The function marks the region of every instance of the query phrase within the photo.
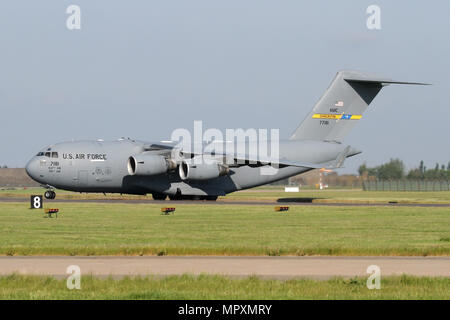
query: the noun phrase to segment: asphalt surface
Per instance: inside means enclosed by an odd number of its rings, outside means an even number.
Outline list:
[[[247,257],[243,256],[217,257],[192,256],[140,257],[68,257],[64,256],[24,257],[8,257],[2,256],[0,260],[0,275],[6,275],[14,273],[32,275],[48,275],[58,277],[68,277],[67,268],[72,265],[80,266],[81,275],[90,275],[107,277],[140,276],[153,275],[158,276],[179,275],[187,273],[196,275],[201,274],[217,274],[234,277],[258,276],[263,278],[276,279],[308,278],[327,279],[338,276],[347,277],[361,276],[368,277],[367,268],[372,265],[378,266],[382,276],[406,274],[418,276],[437,276],[450,277],[450,257]]]
[[[328,202],[324,203],[320,202],[311,202],[310,200],[301,198],[288,198],[270,202],[264,201],[245,201],[223,200],[213,201],[191,200],[180,200],[174,201],[166,200],[164,201],[148,199],[150,200],[116,199],[65,199],[43,200],[49,203],[111,203],[134,204],[151,204],[166,205],[189,204],[226,205],[267,205],[271,206],[282,205],[293,205],[298,206],[302,205],[311,206],[349,206],[353,207],[376,206],[407,207],[450,207],[450,204],[446,203],[397,203],[393,202],[379,203],[355,203],[333,202]],[[29,203],[29,198],[0,198],[0,202],[25,202]]]

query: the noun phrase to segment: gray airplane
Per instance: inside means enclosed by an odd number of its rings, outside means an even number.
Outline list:
[[[226,152],[229,141],[212,141],[221,147],[205,152],[195,152],[190,148],[175,142],[159,142],[155,143],[126,139],[115,141],[78,141],[57,143],[41,150],[25,165],[28,175],[48,189],[44,196],[48,199],[55,199],[54,188],[80,192],[114,193],[143,195],[151,193],[155,200],[164,200],[168,196],[171,200],[186,199],[216,200],[218,196],[222,196],[232,192],[266,184],[319,168],[340,168],[347,157],[353,156],[361,152],[341,143],[343,139],[361,118],[364,111],[383,87],[390,84],[412,84],[425,85],[424,83],[400,82],[372,76],[361,72],[345,70],[339,71],[324,94],[288,140],[280,140],[278,144],[278,156],[262,155],[250,152],[252,142],[247,140],[245,152]]]

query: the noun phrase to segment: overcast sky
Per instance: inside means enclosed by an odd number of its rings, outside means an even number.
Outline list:
[[[383,89],[345,141],[364,152],[360,155],[348,160],[344,172],[356,172],[357,167],[365,161],[371,167],[395,157],[403,159],[408,168],[415,167],[422,158],[429,167],[450,161],[450,34],[450,1],[319,1],[229,0],[113,1],[109,0],[35,1],[8,0],[0,3],[0,135],[0,164],[20,168],[42,147],[60,141],[75,139],[116,139],[122,136],[154,141],[169,138],[173,129],[182,128],[193,129],[193,120],[203,120],[205,128],[279,128],[281,138],[288,138],[323,93],[338,70],[346,68],[361,70],[397,80],[431,82],[433,86],[424,87],[392,85]],[[366,26],[366,7],[375,3],[381,7],[381,30],[369,30]],[[81,7],[81,30],[68,30],[66,26],[66,9],[71,3]]]

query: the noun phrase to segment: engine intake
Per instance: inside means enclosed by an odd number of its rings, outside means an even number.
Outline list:
[[[181,163],[179,167],[179,175],[182,180],[207,180],[212,179],[228,174],[229,168],[215,161],[208,163],[203,162],[199,163],[195,163],[195,157],[194,159],[184,160]]]
[[[136,155],[129,157],[127,165],[128,173],[131,175],[144,175],[148,176],[160,174],[167,172],[168,170],[176,168],[176,164],[175,164],[170,160],[165,158],[164,156],[147,154],[143,154],[139,155]]]

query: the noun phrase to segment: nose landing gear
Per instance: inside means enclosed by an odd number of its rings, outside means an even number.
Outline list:
[[[47,199],[55,199],[56,195],[56,193],[55,192],[51,190],[48,190],[44,193],[44,197]]]

